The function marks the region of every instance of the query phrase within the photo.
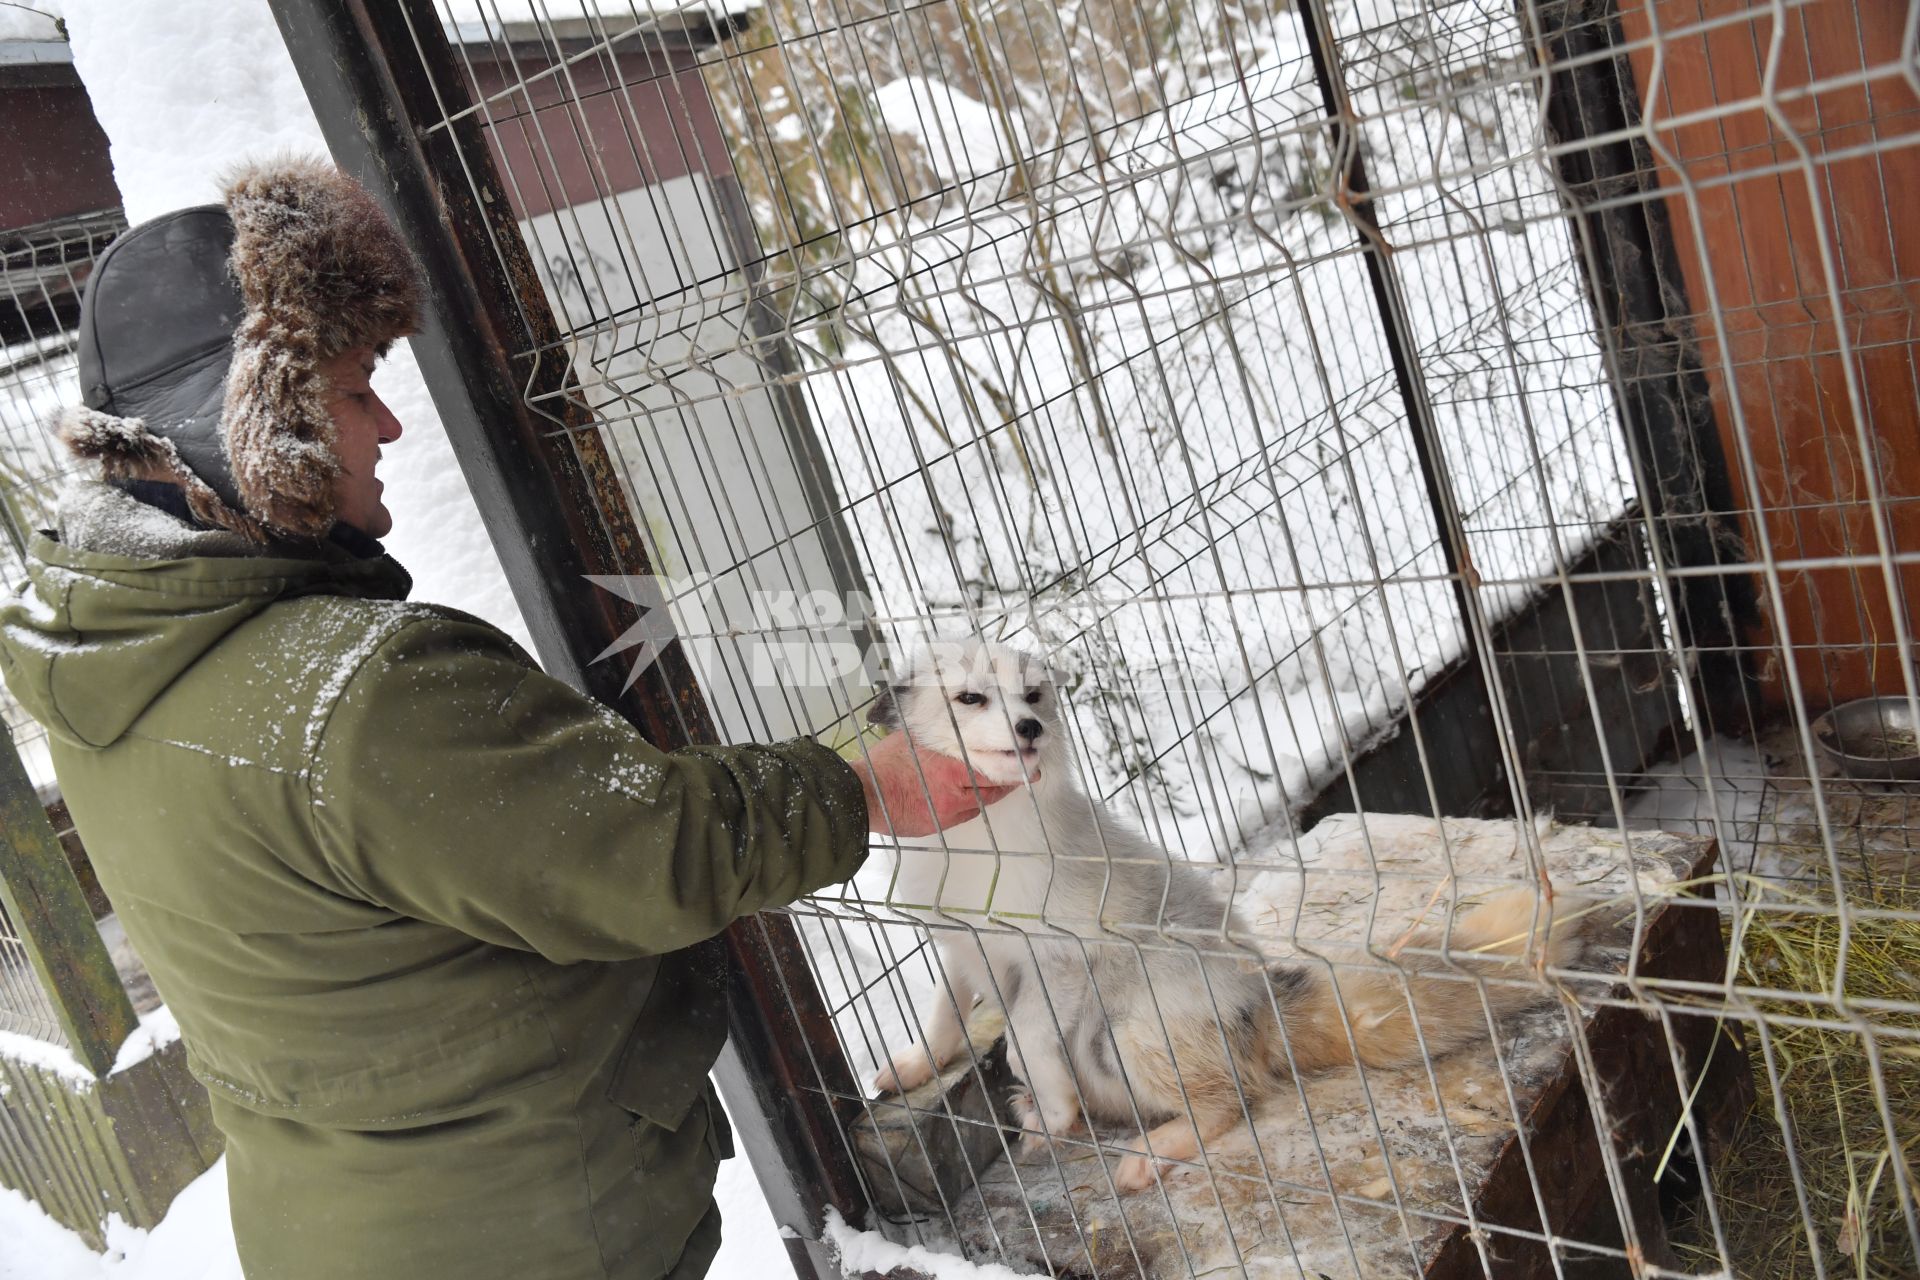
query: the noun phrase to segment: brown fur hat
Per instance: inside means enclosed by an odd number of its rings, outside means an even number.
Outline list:
[[[357,346],[383,350],[418,326],[419,286],[415,265],[398,233],[366,191],[327,162],[295,158],[246,166],[227,181],[225,205],[168,215],[126,233],[103,257],[89,286],[81,333],[81,371],[86,405],[63,414],[57,432],[77,455],[98,460],[109,479],[164,478],[180,484],[198,518],[255,539],[324,537],[335,521],[339,464],[322,363]]]

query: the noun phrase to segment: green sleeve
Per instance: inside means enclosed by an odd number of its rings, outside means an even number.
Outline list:
[[[326,721],[314,753],[312,816],[324,858],[350,892],[396,912],[439,923],[488,942],[535,951],[557,962],[617,959],[678,949],[722,931],[732,920],[851,877],[868,854],[866,805],[859,779],[842,759],[813,741],[659,752],[606,708],[527,665],[504,635],[482,624],[432,618],[400,629],[358,666]]]

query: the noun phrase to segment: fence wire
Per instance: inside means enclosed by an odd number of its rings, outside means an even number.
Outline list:
[[[57,409],[79,401],[74,351],[81,287],[96,255],[127,225],[119,210],[103,210],[19,228],[0,229],[0,534],[0,567],[9,586],[24,582],[26,541],[46,524],[54,494],[72,462],[46,429]],[[58,1017],[31,967],[16,925],[0,908],[0,1030],[25,1034],[56,1044],[65,1042]],[[0,716],[35,785],[46,790],[55,785],[44,730],[0,687]]]
[[[1042,747],[1043,778],[944,839],[881,842],[856,880],[792,908],[838,1040],[807,1045],[874,1088],[819,1086],[884,1234],[1031,1274],[1909,1276],[1920,1264],[1912,1148],[1920,1129],[1920,1018],[1909,761],[1920,768],[1910,609],[1920,492],[1913,347],[1920,8],[1859,3],[1104,0],[655,6],[442,0],[436,13],[459,72],[428,132],[479,120],[554,316],[572,373],[534,407],[605,442],[679,637],[728,738],[814,734],[857,756],[884,689],[928,750]],[[1038,659],[1044,671],[926,666],[927,644],[964,637]],[[1866,697],[1883,699],[1860,723],[1826,717]]]

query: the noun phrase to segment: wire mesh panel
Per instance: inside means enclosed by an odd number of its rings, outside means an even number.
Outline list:
[[[46,525],[54,493],[73,463],[47,429],[55,412],[80,400],[74,350],[81,286],[96,257],[127,224],[121,212],[114,208],[0,232],[0,385],[0,522],[4,523],[4,540],[0,540],[0,563],[10,584],[23,581],[27,540]],[[53,779],[44,744],[45,733],[1,690],[0,709],[36,785],[52,785]]]
[[[406,8],[407,43],[389,62],[425,139],[476,129],[487,147],[436,174],[471,209],[508,207],[524,243],[492,250],[531,324],[526,404],[607,467],[596,516],[633,534],[632,570],[586,583],[645,611],[602,658],[687,654],[722,737],[816,734],[857,757],[885,724],[1015,790],[982,816],[932,838],[883,841],[855,881],[793,906],[799,941],[755,980],[766,1024],[808,1027],[798,1089],[859,1177],[856,1228],[1037,1273],[1085,1275],[1902,1275],[1920,1264],[1911,1163],[1920,1011],[1911,992],[1907,759],[1920,768],[1910,635],[1913,256],[1898,198],[1914,189],[1915,10],[1862,4],[1108,3],[621,5],[446,1]],[[1890,699],[1856,723],[1840,704],[1870,693]]]
[[[57,410],[80,399],[74,352],[80,288],[96,256],[126,224],[119,210],[107,210],[0,232],[0,411],[0,557],[6,583],[24,582],[26,540],[46,525],[52,497],[72,464],[47,428]],[[31,967],[16,925],[0,910],[0,1028],[58,1044],[65,1040],[56,1012]],[[33,784],[44,789],[54,784],[44,730],[1,688],[0,714]]]

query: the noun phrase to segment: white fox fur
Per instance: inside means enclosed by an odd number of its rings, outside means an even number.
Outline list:
[[[1175,859],[1088,796],[1076,776],[1055,688],[1035,661],[1000,646],[954,641],[919,655],[908,679],[884,693],[871,718],[908,732],[919,750],[963,758],[984,780],[1028,783],[975,818],[929,838],[901,842],[892,903],[930,921],[978,927],[934,929],[946,983],[924,1018],[924,1041],[900,1050],[874,1081],[882,1091],[916,1088],[966,1048],[965,1022],[976,1000],[1001,1005],[1008,1021],[1008,1064],[1027,1089],[1014,1100],[1030,1144],[1074,1131],[1082,1117],[1149,1128],[1141,1147],[1114,1171],[1123,1192],[1150,1186],[1159,1160],[1188,1160],[1235,1123],[1294,1070],[1311,1071],[1355,1060],[1381,1068],[1420,1060],[1413,1013],[1428,1052],[1440,1053],[1487,1037],[1478,983],[1416,972],[1439,967],[1440,929],[1409,937],[1400,967],[1339,968],[1338,995],[1323,963],[1270,965],[1228,939],[1246,936],[1217,870]],[[1580,945],[1573,923],[1536,921],[1534,892],[1518,888],[1459,915],[1446,940],[1452,954],[1520,955],[1541,929],[1545,963],[1564,964]],[[1501,981],[1485,987],[1496,1014],[1538,1002],[1539,991]]]

